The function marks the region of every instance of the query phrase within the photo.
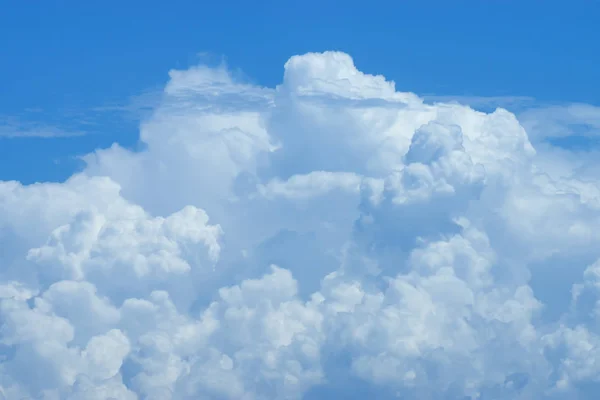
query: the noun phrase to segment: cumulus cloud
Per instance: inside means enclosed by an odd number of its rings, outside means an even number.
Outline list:
[[[155,109],[140,125],[141,151],[128,150],[116,144],[84,156],[86,168],[65,182],[24,185],[18,182],[0,182],[0,350],[0,398],[79,399],[292,399],[367,398],[467,399],[594,398],[600,377],[597,361],[600,345],[599,304],[600,186],[573,171],[568,177],[549,173],[529,130],[512,113],[500,108],[488,114],[454,102],[427,103],[415,94],[400,92],[391,81],[359,71],[347,53],[329,52],[294,56],[285,64],[282,83],[271,89],[243,82],[222,66],[173,71]]]

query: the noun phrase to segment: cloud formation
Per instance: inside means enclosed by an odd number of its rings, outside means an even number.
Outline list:
[[[573,173],[566,178],[548,174],[524,127],[513,114],[501,108],[487,114],[456,103],[427,104],[415,94],[398,91],[393,82],[357,70],[349,54],[326,52],[292,57],[284,66],[283,83],[271,89],[240,82],[224,67],[199,66],[171,73],[158,106],[139,128],[143,150],[133,151],[114,145],[85,156],[86,168],[65,182],[23,185],[18,182],[0,182],[0,321],[0,398],[79,399],[283,399],[368,398],[467,399],[593,399],[599,386],[600,189],[597,183]]]
[[[0,139],[5,138],[65,138],[81,136],[86,133],[82,130],[69,130],[58,126],[46,125],[47,124],[24,122],[19,119],[21,118],[0,116]]]

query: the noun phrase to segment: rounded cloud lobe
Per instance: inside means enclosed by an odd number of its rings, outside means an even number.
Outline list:
[[[600,260],[600,186],[584,178],[554,179],[543,172],[526,132],[514,115],[502,109],[486,114],[458,104],[428,104],[414,94],[398,92],[393,82],[358,71],[349,55],[335,52],[293,56],[285,65],[282,84],[273,89],[240,82],[225,68],[200,66],[172,72],[159,105],[139,129],[143,150],[131,151],[116,145],[85,156],[86,168],[65,182],[24,186],[18,182],[0,182],[0,321],[0,398],[79,399],[251,399],[400,398],[437,399],[593,399],[600,386]]]

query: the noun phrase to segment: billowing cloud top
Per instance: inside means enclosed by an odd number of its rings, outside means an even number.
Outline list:
[[[546,174],[525,131],[514,115],[502,109],[487,114],[453,103],[427,104],[416,95],[397,91],[393,82],[358,71],[348,54],[330,52],[292,57],[285,65],[282,84],[272,90],[238,81],[226,68],[196,67],[171,73],[159,105],[139,129],[144,149],[136,152],[114,145],[85,156],[86,168],[65,182],[24,186],[18,182],[0,182],[0,310],[1,328],[0,399],[327,399],[331,398],[500,399],[595,399],[600,388],[599,292],[600,288],[600,187],[593,181],[573,177],[557,179]]]

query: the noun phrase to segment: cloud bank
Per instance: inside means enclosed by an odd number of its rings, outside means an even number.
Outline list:
[[[600,234],[600,187],[595,181],[576,176],[558,177],[547,172],[526,131],[514,115],[502,108],[488,114],[454,103],[427,104],[415,94],[398,91],[393,82],[357,70],[350,55],[330,52],[293,56],[285,65],[282,83],[273,90],[239,81],[224,67],[199,66],[172,72],[158,105],[140,127],[141,151],[133,152],[117,145],[85,155],[86,168],[65,182],[23,185],[18,182],[0,182],[0,355],[0,399],[327,399],[331,398],[504,399],[593,399],[600,388]]]

